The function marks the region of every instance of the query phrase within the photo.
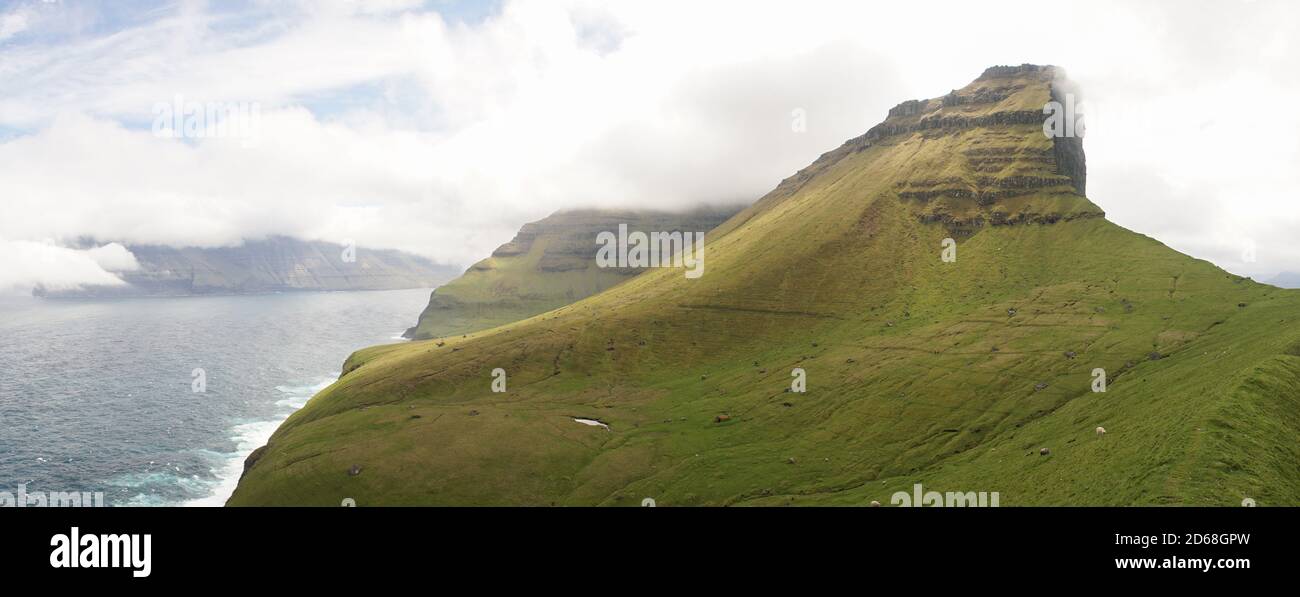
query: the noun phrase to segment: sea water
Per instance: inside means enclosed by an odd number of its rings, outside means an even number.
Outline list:
[[[26,492],[103,492],[106,504],[118,506],[222,505],[234,489],[247,455],[266,441],[282,421],[337,378],[343,362],[352,351],[371,345],[398,342],[428,301],[429,289],[373,292],[297,293],[239,296],[94,300],[48,300],[25,297],[0,297],[0,492],[17,493],[21,484]]]

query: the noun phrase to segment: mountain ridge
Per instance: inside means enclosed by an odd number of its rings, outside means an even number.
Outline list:
[[[635,505],[648,496],[662,505],[868,504],[920,483],[939,491],[997,491],[1003,505],[1080,504],[1237,504],[1247,497],[1268,505],[1300,500],[1300,451],[1291,440],[1300,430],[1300,294],[1253,283],[1113,224],[1084,194],[1082,145],[1064,152],[1043,132],[1044,106],[1060,83],[1057,68],[996,67],[948,97],[899,104],[880,128],[830,151],[714,230],[707,243],[708,275],[691,281],[672,270],[651,270],[568,306],[465,337],[365,349],[350,358],[348,373],[287,420],[251,462],[229,504],[382,504]],[[508,392],[492,391],[496,370],[508,375]],[[1028,112],[1036,106],[1037,120],[991,114]],[[601,421],[605,428],[576,424],[574,417]],[[1097,370],[1106,378],[1105,392],[1096,392]]]

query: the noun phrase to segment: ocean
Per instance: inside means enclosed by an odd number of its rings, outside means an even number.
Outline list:
[[[279,423],[337,378],[343,362],[352,351],[371,345],[398,342],[428,301],[429,289],[395,291],[270,294],[266,295],[96,300],[48,300],[26,297],[0,297],[0,493],[102,492],[107,506],[222,505],[236,486],[245,456],[268,439]]]

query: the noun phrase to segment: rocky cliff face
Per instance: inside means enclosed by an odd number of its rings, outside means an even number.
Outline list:
[[[1057,173],[1067,176],[1071,179],[1076,193],[1080,195],[1086,195],[1086,160],[1083,148],[1083,134],[1081,130],[1078,135],[1053,137],[1053,151]],[[1083,99],[1079,88],[1058,70],[1050,86],[1052,100],[1062,105],[1075,105]]]
[[[94,287],[58,292],[36,291],[36,295],[49,297],[172,296],[260,293],[290,291],[386,290],[433,287],[455,276],[456,268],[435,263],[422,257],[397,251],[359,248],[345,255],[345,246],[330,243],[276,237],[227,248],[179,248],[145,245],[127,246],[140,264],[140,270],[120,273],[127,286]]]
[[[1052,101],[1064,103],[1066,95],[1079,92],[1058,67],[1027,64],[989,67],[972,83],[938,98],[905,101],[890,109],[886,119],[860,136],[852,138],[787,179],[753,206],[760,211],[801,191],[810,181],[843,161],[874,148],[895,149],[911,153],[892,170],[893,197],[908,203],[919,221],[946,224],[955,236],[968,236],[982,227],[1032,223],[1049,223],[1080,218],[1103,217],[1105,212],[1086,199],[1086,162],[1081,136],[1049,137],[1043,131],[1045,106]]]
[[[1066,103],[1066,96],[1078,91],[1058,67],[1028,65],[991,67],[969,85],[938,98],[906,101],[889,110],[886,120],[822,157],[784,182],[759,203],[776,201],[799,190],[805,183],[850,156],[878,147],[906,150],[911,157],[894,171],[893,196],[909,204],[916,217],[926,223],[944,223],[956,237],[968,236],[983,227],[1059,221],[1104,216],[1104,212],[1086,199],[1086,163],[1081,136],[1049,137],[1042,131],[1048,102]]]

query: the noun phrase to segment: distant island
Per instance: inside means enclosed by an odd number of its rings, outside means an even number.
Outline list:
[[[455,277],[462,270],[423,257],[399,251],[348,247],[338,244],[276,236],[264,240],[248,241],[239,246],[213,248],[125,245],[139,264],[139,268],[117,273],[127,284],[115,286],[87,286],[71,289],[34,288],[32,295],[49,298],[75,298],[255,294],[291,291],[391,290],[435,287]]]

